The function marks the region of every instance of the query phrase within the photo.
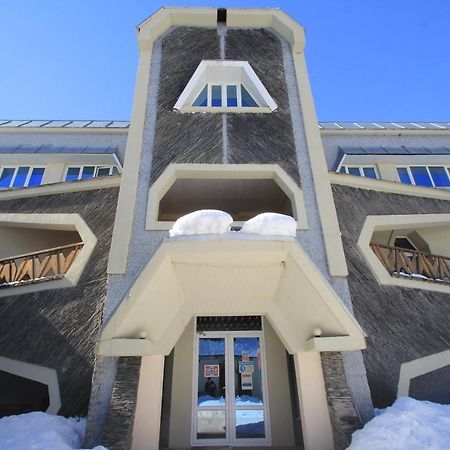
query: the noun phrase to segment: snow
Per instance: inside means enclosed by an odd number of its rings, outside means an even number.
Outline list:
[[[226,212],[218,210],[199,210],[183,216],[176,221],[169,233],[171,237],[185,235],[210,234],[223,234],[230,231],[233,218]]]
[[[352,442],[347,450],[380,450],[384,449],[403,450],[448,450],[450,446],[450,405],[443,405],[426,401],[418,401],[408,397],[401,397],[391,407],[387,408],[365,425],[363,429],[353,433]]]
[[[241,229],[241,232],[248,233],[266,235],[291,236],[296,236],[297,223],[293,217],[276,213],[262,213],[245,222]]]
[[[79,449],[82,444],[86,423],[85,419],[69,418],[48,414],[41,412],[33,412],[25,414],[5,417],[0,420],[0,446],[2,450],[16,450],[20,449],[35,450],[66,450]],[[105,447],[97,446],[94,450],[107,450]]]

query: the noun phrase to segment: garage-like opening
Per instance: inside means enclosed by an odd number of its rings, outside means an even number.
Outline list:
[[[0,370],[0,417],[37,411],[45,411],[49,408],[50,402],[48,386],[42,383]]]
[[[197,210],[208,209],[217,209],[228,212],[236,221],[245,221],[261,213],[272,212],[293,216],[293,209],[291,201],[287,195],[273,179],[182,179],[175,181],[160,201],[158,213],[158,221],[174,221],[186,214]]]

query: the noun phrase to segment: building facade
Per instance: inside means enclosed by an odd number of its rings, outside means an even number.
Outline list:
[[[227,447],[323,449],[346,448],[352,432],[373,417],[373,407],[386,407],[401,395],[448,403],[449,338],[447,319],[450,275],[449,214],[450,123],[318,123],[304,58],[304,29],[278,9],[163,8],[138,26],[139,62],[131,122],[67,121],[0,121],[0,281],[1,335],[0,376],[7,389],[0,399],[3,415],[38,410],[65,415],[88,415],[86,447],[101,443],[111,449],[174,449]]]

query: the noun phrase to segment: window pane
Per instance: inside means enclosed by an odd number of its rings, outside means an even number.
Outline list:
[[[227,85],[227,106],[230,107],[237,107],[237,86],[235,85]]]
[[[15,170],[15,168],[6,168],[1,172],[0,179],[0,188],[5,188],[10,187]]]
[[[251,95],[250,94],[242,84],[241,85],[241,90],[242,106],[245,107],[258,107],[258,105]]]
[[[346,170],[348,170],[348,174],[356,176],[360,176],[360,171],[358,167],[350,167]]]
[[[33,168],[28,184],[28,186],[36,186],[41,185],[43,177],[45,170],[45,168]]]
[[[193,103],[193,106],[207,106],[207,86],[206,84],[196,99]]]
[[[81,177],[81,179],[85,179],[94,177],[95,171],[95,166],[85,166],[83,169]]]
[[[399,177],[401,183],[408,184],[412,184],[410,177],[406,168],[397,168],[397,170]]]
[[[341,166],[340,171],[339,169],[339,173],[344,174],[348,173],[346,172],[346,168],[345,166]]]
[[[377,177],[375,169],[371,167],[364,167],[363,170],[364,176],[370,178],[377,179]]]
[[[112,174],[114,175],[119,174],[119,172],[117,166],[113,166],[112,169]]]
[[[222,439],[226,437],[226,433],[225,410],[205,410],[197,412],[197,439]]]
[[[67,172],[65,181],[72,181],[77,180],[79,175],[80,169],[80,167],[69,167]]]
[[[13,183],[13,187],[23,187],[25,184],[26,178],[27,178],[30,167],[26,166],[22,166],[20,167],[19,167],[15,178]]]
[[[97,169],[97,173],[96,176],[106,176],[110,174],[111,167],[100,167]]]
[[[410,167],[410,169],[416,185],[420,186],[424,186],[427,187],[432,186],[432,182],[425,166],[417,166],[415,167]]]
[[[446,187],[450,186],[450,182],[445,168],[443,167],[436,166],[432,166],[428,168],[430,172],[435,186],[438,187]]]
[[[221,107],[222,105],[222,93],[221,95],[222,87],[219,85],[212,85],[211,91],[212,89],[212,103],[211,103],[213,107]]]
[[[236,438],[265,438],[264,415],[264,410],[236,410]]]
[[[417,250],[417,249],[411,242],[408,238],[404,237],[397,237],[394,242],[394,246],[397,247],[404,249],[411,250]]]
[[[199,338],[198,383],[198,407],[225,406],[225,338]]]

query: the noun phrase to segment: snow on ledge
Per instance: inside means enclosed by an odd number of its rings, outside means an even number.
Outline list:
[[[209,234],[223,234],[230,231],[233,218],[226,212],[218,210],[199,210],[183,216],[176,221],[169,232],[171,237],[186,235]]]
[[[50,450],[65,450],[80,449],[84,436],[86,424],[86,420],[77,418],[66,418],[41,412],[32,412],[30,413],[10,416],[0,419],[0,448],[3,450],[35,449]],[[97,446],[94,450],[107,450],[102,446]]]
[[[366,424],[363,429],[353,433],[351,445],[346,450],[379,450],[383,449],[402,450],[448,450],[450,446],[450,405],[443,405],[426,401],[418,401],[408,397],[401,397],[392,406],[385,409],[378,415]]]
[[[293,217],[276,213],[262,213],[245,222],[241,229],[241,232],[246,233],[265,235],[288,236],[296,236],[297,222]]]

